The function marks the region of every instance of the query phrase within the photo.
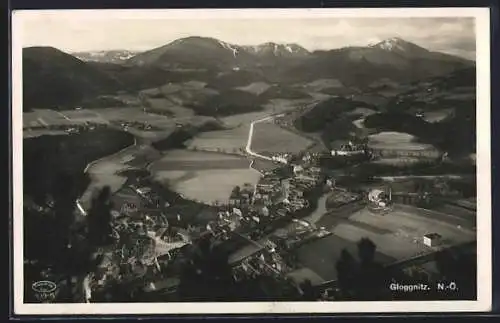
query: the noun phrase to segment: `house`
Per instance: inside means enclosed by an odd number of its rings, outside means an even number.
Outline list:
[[[434,247],[438,245],[439,245],[440,242],[442,237],[437,233],[430,233],[423,236],[423,242],[426,246],[430,247]]]
[[[234,214],[227,218],[226,222],[228,222],[228,227],[230,231],[233,231],[241,225],[240,216]]]
[[[276,184],[274,181],[264,178],[265,179],[261,179],[257,185],[257,189],[260,190],[268,191],[273,189]]]
[[[315,183],[318,179],[314,176],[312,176],[300,175],[296,177],[296,179],[302,182],[309,183]]]
[[[291,197],[302,198],[304,196],[304,192],[301,190],[297,189],[293,191],[293,194],[291,194]]]
[[[321,168],[319,167],[313,167],[315,166],[309,168],[309,169],[312,174],[320,174],[321,172]]]
[[[386,207],[389,203],[391,199],[391,195],[390,193],[388,197],[385,191],[378,189],[374,189],[368,193],[368,199],[369,201],[377,206],[382,207]]]
[[[238,216],[238,217],[242,217],[242,215],[243,215],[241,210],[237,208],[233,208],[232,213]]]
[[[298,174],[304,171],[304,168],[302,166],[298,165],[294,165],[293,168],[293,170],[294,174]]]
[[[228,200],[229,204],[230,205],[237,206],[241,204],[241,200],[238,196],[237,198],[235,197],[230,197],[229,202]]]
[[[328,185],[330,187],[334,187],[335,185],[335,179],[327,179],[326,181],[326,185]]]

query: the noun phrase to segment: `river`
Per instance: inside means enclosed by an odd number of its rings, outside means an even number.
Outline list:
[[[319,197],[316,209],[309,215],[303,218],[303,220],[305,220],[313,224],[316,224],[327,212],[326,203],[329,193],[326,193]]]

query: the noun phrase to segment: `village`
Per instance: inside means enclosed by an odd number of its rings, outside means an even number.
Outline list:
[[[110,249],[92,280],[92,289],[98,292],[113,283],[128,281],[134,281],[142,287],[143,291],[152,292],[167,289],[175,290],[178,279],[173,275],[166,275],[176,261],[176,255],[185,247],[197,239],[210,235],[214,246],[226,243],[234,250],[229,259],[236,281],[243,276],[269,272],[284,276],[293,269],[294,265],[280,254],[290,248],[311,239],[321,238],[331,233],[321,227],[317,228],[314,224],[299,219],[313,210],[311,191],[316,198],[327,190],[332,190],[333,181],[324,177],[318,165],[319,155],[308,154],[293,165],[285,164],[272,171],[265,172],[259,182],[255,185],[246,184],[235,187],[226,204],[216,205],[216,218],[208,221],[204,226],[183,223],[181,213],[168,220],[167,214],[171,204],[151,188],[147,186],[147,181],[131,184],[128,189],[136,198],[124,198],[122,204],[116,203],[113,212],[113,235],[116,243]],[[289,161],[294,156],[288,155]]]
[[[401,204],[413,204],[416,197],[419,201],[424,197],[383,189],[373,188],[362,192],[337,186],[335,177],[326,175],[320,164],[324,154],[318,153],[305,153],[298,156],[283,154],[274,156],[277,166],[274,170],[265,171],[256,185],[245,183],[234,188],[227,201],[212,206],[212,217],[203,222],[190,223],[181,210],[173,215],[171,211],[181,197],[166,198],[144,179],[138,179],[129,186],[130,195],[121,197],[113,212],[114,242],[99,269],[92,278],[90,285],[94,295],[105,295],[110,286],[127,282],[144,294],[174,295],[180,282],[182,267],[192,244],[202,238],[209,237],[212,248],[221,247],[231,252],[228,261],[232,268],[234,281],[262,275],[269,275],[289,280],[301,291],[300,287],[304,280],[313,281],[318,286],[328,279],[319,277],[315,272],[304,268],[292,250],[297,250],[313,241],[332,235],[331,224],[364,208],[373,214],[384,215],[393,212],[393,199]],[[433,231],[423,231],[422,236],[413,243],[423,243],[421,248],[436,248],[441,235]],[[332,151],[333,158],[343,157],[358,153],[349,142],[338,151]],[[332,212],[333,216],[324,216]]]

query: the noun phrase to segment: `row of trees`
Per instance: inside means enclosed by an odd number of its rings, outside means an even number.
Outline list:
[[[33,274],[29,277],[25,277],[27,281],[39,279],[40,271],[51,270],[56,277],[61,277],[66,288],[62,290],[60,295],[61,301],[75,301],[77,296],[72,294],[72,278],[77,276],[81,278],[94,270],[101,260],[97,251],[111,242],[109,238],[111,234],[111,220],[110,189],[106,187],[96,195],[86,218],[82,221],[78,221],[75,216],[76,201],[79,195],[74,177],[67,173],[61,172],[53,183],[52,188],[48,195],[52,196],[53,208],[46,214],[33,210],[26,211],[24,222],[24,235],[25,243],[24,258],[37,264],[37,270],[27,269]]]
[[[461,107],[457,108],[455,116],[438,123],[431,123],[412,115],[402,112],[390,112],[370,115],[365,120],[365,127],[376,129],[380,131],[394,131],[410,133],[425,142],[434,145],[440,149],[448,152],[452,155],[458,156],[475,152],[476,137],[475,120],[475,107],[474,102],[463,102]]]
[[[446,250],[436,253],[434,258],[437,268],[437,273],[429,275],[415,267],[411,270],[404,270],[385,266],[376,260],[377,247],[370,239],[364,238],[357,243],[357,255],[352,255],[348,250],[343,250],[339,259],[336,259],[336,268],[338,276],[338,285],[339,291],[334,300],[359,301],[406,300],[475,299],[476,278],[475,253],[457,252]],[[216,249],[211,248],[209,240],[203,240],[190,257],[184,269],[178,292],[180,300],[185,301],[315,301],[321,298],[322,291],[315,287],[307,280],[298,286],[286,278],[264,275],[251,276],[237,282],[233,279],[231,267],[228,263],[228,255]],[[408,284],[427,284],[432,290],[407,293],[391,289],[391,283]],[[455,290],[439,291],[436,287],[436,282],[452,283],[460,287]]]
[[[476,298],[476,288],[477,284],[476,277],[476,261],[475,246],[472,244],[454,249],[447,249],[436,252],[430,261],[435,263],[437,271],[433,273],[424,272],[419,266],[408,267],[410,268],[385,266],[375,260],[376,246],[371,240],[364,238],[358,242],[358,260],[344,248],[336,264],[340,293],[337,300],[354,300],[358,301],[373,300],[438,300],[455,299],[470,300]],[[410,293],[394,289],[392,284],[410,285],[423,284],[428,286],[430,290],[421,290]],[[442,283],[446,286],[451,284],[458,287],[445,290],[439,290],[437,283]]]

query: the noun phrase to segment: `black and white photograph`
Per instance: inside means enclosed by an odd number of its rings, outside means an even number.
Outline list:
[[[491,307],[491,235],[489,10],[476,8],[410,8],[404,9],[58,10],[13,12],[12,44],[13,242],[14,309],[17,314],[118,314],[291,313],[481,311]]]

